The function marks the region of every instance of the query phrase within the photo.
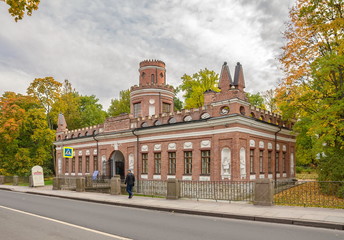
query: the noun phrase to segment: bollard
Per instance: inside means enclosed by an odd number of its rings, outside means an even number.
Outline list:
[[[5,183],[5,176],[1,175],[0,176],[0,185]]]
[[[120,175],[115,175],[115,176],[111,178],[110,183],[110,194],[113,195],[121,195],[121,182]]]
[[[81,178],[76,178],[76,192],[85,192],[85,178],[83,177],[79,177]]]
[[[255,190],[254,201],[254,205],[271,206],[273,205],[273,188],[272,179],[257,179],[255,183]]]
[[[63,180],[59,177],[54,177],[53,180],[53,190],[61,190],[61,186],[62,184],[61,185],[62,181],[60,180]]]
[[[14,177],[13,175],[13,186],[18,186],[19,178],[16,174]]]
[[[175,200],[179,198],[180,192],[179,183],[177,179],[168,179],[167,182],[167,194],[166,199],[171,199]]]

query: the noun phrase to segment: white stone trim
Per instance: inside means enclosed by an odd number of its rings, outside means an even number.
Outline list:
[[[175,179],[177,177],[174,175],[167,175],[167,179]]]
[[[264,174],[260,174],[259,177],[261,179],[265,178],[265,175]]]
[[[161,175],[153,175],[153,179],[156,180],[161,180]]]
[[[210,176],[199,176],[199,181],[210,181]]]
[[[161,151],[161,144],[155,144],[154,147],[154,151]]]
[[[256,175],[250,175],[250,180],[255,180],[256,179]]]
[[[264,148],[264,141],[259,141],[259,148]]]
[[[141,174],[140,178],[143,179],[148,179],[148,175],[146,174]]]
[[[252,138],[249,142],[250,147],[255,147],[255,140],[252,140]]]
[[[176,150],[176,143],[169,143],[168,146],[168,150]]]
[[[269,142],[268,145],[268,149],[271,150],[272,150],[272,143]]]
[[[188,181],[192,181],[192,176],[182,176],[182,180]]]
[[[148,150],[148,145],[142,145],[141,147],[141,151],[144,152],[148,152],[149,148]]]
[[[192,149],[193,147],[193,146],[192,142],[186,142],[183,144],[183,148],[186,149]]]
[[[273,175],[272,174],[268,174],[268,178],[271,179],[273,178]]]

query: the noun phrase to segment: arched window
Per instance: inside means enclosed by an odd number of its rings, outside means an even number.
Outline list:
[[[220,111],[220,114],[224,115],[228,114],[230,110],[228,106],[224,106],[226,107],[222,107]]]
[[[251,111],[250,117],[255,118],[255,114],[252,112]]]
[[[97,134],[97,130],[94,130],[93,133],[93,135],[96,135]]]
[[[85,136],[89,135],[88,134],[87,130],[85,133]]]
[[[154,74],[152,74],[151,77],[151,83],[153,84],[155,81]]]
[[[189,115],[185,117],[184,116],[184,120],[185,122],[193,120],[191,119],[193,118]]]
[[[245,115],[245,109],[242,105],[240,108],[240,113],[243,115]]]
[[[71,136],[72,140],[74,138],[74,134],[72,134]]]
[[[154,122],[155,127],[156,126],[161,125],[161,122],[158,120]]]
[[[144,121],[141,125],[141,127],[148,127],[148,124],[145,122]]]
[[[202,112],[201,119],[206,119],[210,118],[210,114],[208,112],[204,112],[203,114]]]
[[[78,137],[81,137],[81,133],[80,134],[79,132]]]
[[[169,123],[171,124],[176,123],[176,119],[173,117],[169,119],[168,122]]]

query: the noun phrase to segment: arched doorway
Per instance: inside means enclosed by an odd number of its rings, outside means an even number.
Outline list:
[[[121,179],[124,179],[125,177],[125,172],[124,168],[125,166],[124,162],[125,162],[124,156],[121,151],[115,150],[111,155],[109,160],[110,164],[110,175],[111,177],[115,175],[120,175]]]

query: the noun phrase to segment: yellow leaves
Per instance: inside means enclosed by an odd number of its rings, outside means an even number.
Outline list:
[[[8,10],[10,14],[14,17],[16,22],[24,17],[24,14],[27,13],[27,15],[31,16],[33,11],[38,9],[38,6],[40,2],[40,0],[4,0],[10,7]]]

